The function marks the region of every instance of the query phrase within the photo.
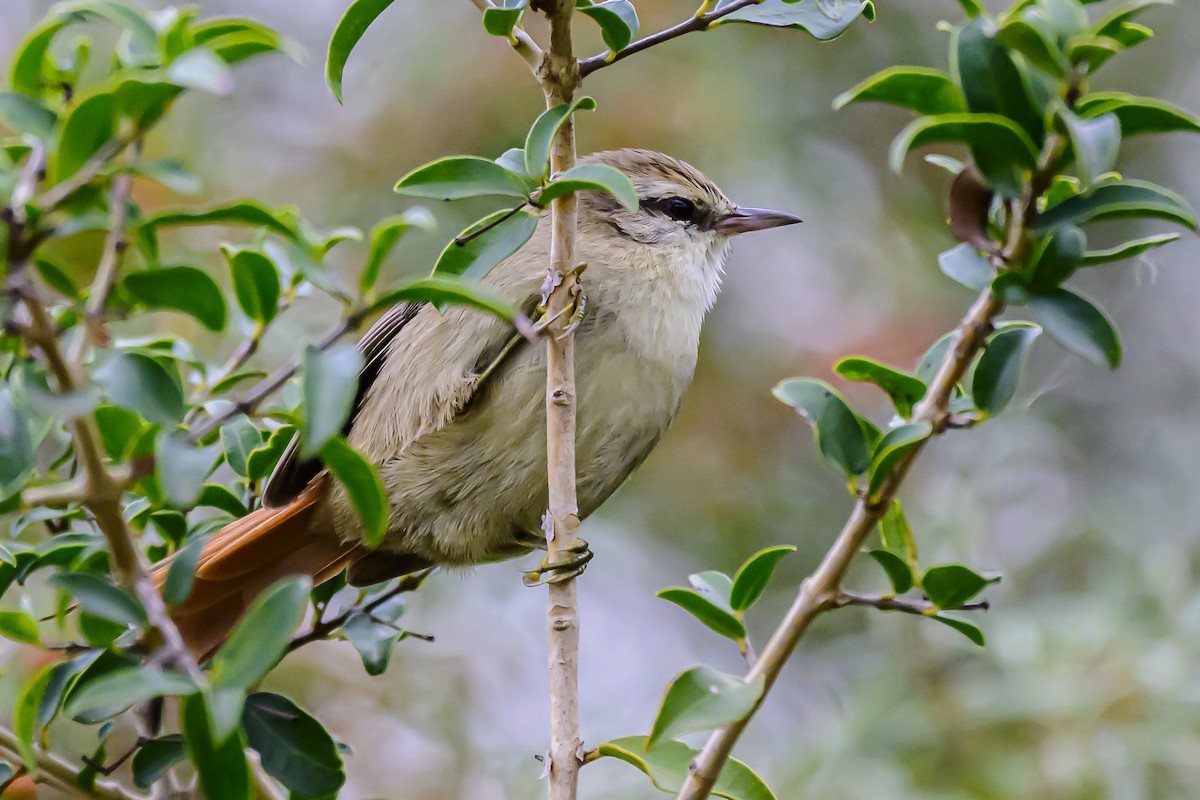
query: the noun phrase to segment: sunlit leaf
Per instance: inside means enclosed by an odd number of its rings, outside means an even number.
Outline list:
[[[699,665],[684,672],[676,678],[668,688],[661,703],[650,735],[645,745],[647,751],[661,743],[687,733],[715,729],[743,719],[753,711],[763,691],[764,683],[762,676],[752,682]]]
[[[961,90],[955,85],[947,74],[939,70],[921,67],[891,67],[880,72],[840,95],[834,101],[834,109],[840,109],[850,104],[867,101],[878,101],[913,110],[922,115],[934,115],[967,112],[967,106]]]
[[[729,595],[729,604],[734,611],[743,611],[754,605],[762,594],[769,582],[779,561],[789,553],[794,552],[797,548],[789,545],[772,547],[761,550],[749,558],[738,570],[734,577]]]
[[[684,743],[676,741],[666,741],[651,749],[646,749],[647,737],[631,736],[605,742],[599,746],[600,756],[617,758],[633,766],[645,774],[657,789],[674,794],[680,790],[690,774],[689,767],[700,753]],[[713,787],[712,795],[727,800],[776,800],[775,796],[758,775],[741,761],[730,758],[724,765]]]

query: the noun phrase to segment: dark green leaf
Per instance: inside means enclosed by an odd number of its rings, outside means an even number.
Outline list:
[[[576,0],[576,8],[578,12],[592,18],[600,26],[604,42],[611,52],[617,52],[626,48],[636,37],[639,27],[639,21],[634,7],[629,0],[603,0],[597,3],[592,0]]]
[[[0,487],[6,487],[14,483],[34,466],[34,445],[27,418],[14,403],[10,387],[4,385],[0,390]]]
[[[206,273],[194,267],[185,266],[159,268],[128,274],[122,283],[126,291],[141,304],[153,309],[170,309],[190,314],[208,329],[214,331],[222,331],[226,323],[226,307],[223,295],[215,281]]]
[[[529,323],[509,301],[485,285],[473,280],[465,280],[452,275],[436,275],[410,281],[382,297],[373,304],[373,308],[387,307],[402,302],[428,302],[439,307],[451,304],[464,305],[494,314],[506,321],[513,322],[516,327],[527,335],[532,335],[528,330]]]
[[[871,19],[874,11],[873,3],[850,0],[835,4],[819,3],[808,0],[804,2],[790,2],[786,0],[765,0],[757,5],[750,5],[721,18],[710,25],[710,29],[728,23],[748,23],[802,29],[820,41],[830,40],[839,36],[860,16]],[[733,0],[720,0],[717,9],[730,5]]]
[[[173,424],[181,419],[186,409],[182,387],[177,376],[173,376],[159,361],[141,353],[125,352],[117,354],[99,368],[95,375],[97,382],[104,390],[107,396],[114,404],[136,411],[152,423]]]
[[[166,672],[149,666],[136,666],[113,671],[81,685],[69,697],[64,707],[64,712],[68,717],[87,724],[94,724],[113,717],[139,703],[161,696],[186,696],[196,692],[197,688],[190,678],[178,673]]]
[[[198,497],[204,480],[212,470],[217,454],[214,448],[198,448],[190,443],[187,436],[178,432],[161,432],[156,439],[155,462],[160,483],[168,502],[177,507],[188,508]]]
[[[1181,234],[1174,233],[1146,237],[1126,242],[1116,247],[1107,249],[1087,252],[1083,255],[1081,266],[1094,266],[1123,260],[1135,257],[1145,252],[1177,241],[1181,238]]]
[[[249,381],[257,381],[267,377],[267,373],[260,371],[249,371],[245,372],[235,373],[226,378],[222,379],[212,386],[211,393],[215,396],[219,396],[227,393],[242,383]]]
[[[1070,197],[1048,208],[1038,216],[1033,226],[1034,232],[1044,232],[1063,225],[1073,224],[1078,225],[1104,219],[1131,217],[1160,218],[1178,223],[1194,230],[1198,227],[1195,212],[1182,197],[1175,193],[1150,183],[1139,181],[1125,180],[1098,186],[1089,194]]]
[[[926,571],[922,579],[922,588],[933,604],[943,609],[951,609],[958,608],[972,599],[988,585],[997,582],[998,578],[989,579],[960,564],[950,564],[933,567]]]
[[[1030,291],[1041,292],[1057,287],[1071,276],[1081,262],[1086,246],[1086,237],[1080,229],[1073,226],[1064,226],[1043,242],[1027,269]]]
[[[1044,132],[1043,112],[1031,99],[1019,67],[1005,47],[994,35],[994,24],[983,18],[976,18],[959,27],[952,36],[951,55],[954,74],[964,93],[968,109],[975,114],[1001,116],[1014,122],[1036,143],[1040,143]],[[973,150],[978,164],[983,151],[974,146]],[[981,163],[980,168],[985,175],[990,175]]]
[[[498,264],[521,248],[532,236],[539,221],[536,214],[521,210],[514,213],[507,211],[498,211],[478,221],[463,231],[443,249],[434,268],[434,276],[459,275],[481,280]]]
[[[548,109],[539,116],[528,133],[523,153],[525,174],[539,180],[545,176],[549,168],[551,148],[554,138],[563,124],[578,109],[595,110],[596,104],[593,98],[584,96],[569,104],[561,104]]]
[[[235,294],[240,307],[249,319],[265,325],[271,322],[276,315],[281,291],[279,272],[273,261],[261,251],[223,246],[222,251],[230,266]]]
[[[27,614],[21,611],[0,611],[0,636],[19,643],[40,645],[40,639],[36,621]]]
[[[250,772],[240,735],[230,736],[223,742],[214,741],[208,712],[203,696],[194,694],[183,699],[181,712],[182,727],[190,757],[198,771],[200,788],[205,797],[223,800],[250,800],[252,796]]]
[[[61,121],[56,154],[51,172],[52,181],[61,182],[78,172],[103,146],[116,137],[116,104],[112,93],[101,91],[76,100],[67,108]]]
[[[977,407],[992,417],[1001,413],[1015,395],[1020,375],[1032,344],[1041,333],[1041,328],[1032,325],[1022,324],[1001,329],[991,336],[975,369],[972,381],[972,395]]]
[[[475,156],[454,156],[440,159],[420,167],[401,178],[395,186],[395,191],[403,195],[435,199],[451,200],[481,196],[507,196],[525,200],[534,186],[528,179],[487,159]]]
[[[48,61],[47,56],[52,41],[57,34],[71,19],[58,15],[54,15],[46,19],[28,32],[13,51],[12,64],[9,76],[9,85],[16,91],[32,97],[41,97],[49,88],[44,79],[44,72]]]
[[[729,595],[729,604],[734,611],[744,611],[755,604],[767,586],[780,559],[797,549],[793,546],[777,546],[761,550],[749,558],[738,570],[734,577]]]
[[[355,347],[347,344],[334,346],[322,352],[311,345],[305,350],[301,375],[303,397],[301,433],[301,452],[306,458],[316,455],[332,437],[341,431],[351,412],[358,387],[358,375],[363,365],[362,353]]]
[[[953,618],[940,614],[929,617],[961,633],[977,645],[981,647],[985,646],[985,638],[981,630],[973,624],[966,621]]]
[[[306,576],[281,580],[255,600],[234,629],[229,638],[212,659],[211,679],[214,689],[243,688],[257,684],[275,665],[284,654],[293,634],[303,618],[312,582]]]
[[[325,72],[327,83],[338,102],[342,103],[342,84],[345,65],[350,54],[367,29],[382,12],[391,5],[393,0],[354,0],[339,21],[331,38],[327,52]]]
[[[996,274],[990,260],[973,245],[964,243],[940,254],[938,261],[941,272],[966,287],[979,292],[991,284]]]
[[[1020,54],[1034,66],[1055,77],[1062,77],[1070,66],[1053,37],[1048,37],[1046,32],[1026,18],[1014,17],[1008,19],[996,33],[995,38],[1000,44]]]
[[[687,611],[708,627],[721,635],[736,641],[744,640],[746,633],[743,624],[728,610],[717,605],[704,595],[691,589],[673,587],[659,591],[657,596],[675,604]]]
[[[162,588],[163,601],[171,605],[178,605],[184,602],[191,593],[194,585],[196,571],[201,554],[204,542],[202,538],[194,538],[185,545],[175,556],[168,568],[167,576]]]
[[[577,165],[556,178],[541,190],[537,197],[537,203],[544,208],[554,199],[576,191],[602,191],[611,194],[622,206],[631,211],[637,210],[639,204],[637,194],[630,179],[623,173],[614,167],[604,164],[589,163]]]
[[[144,741],[132,759],[132,768],[134,783],[138,788],[148,789],[165,775],[166,771],[186,757],[186,748],[184,737],[179,734],[170,734],[158,738]]]
[[[1150,133],[1185,132],[1200,133],[1200,121],[1186,110],[1157,99],[1141,97],[1119,92],[1097,92],[1086,95],[1077,102],[1076,111],[1082,118],[1091,118],[1111,113],[1119,120],[1121,132],[1124,137]]]
[[[29,133],[44,141],[48,141],[52,137],[57,121],[57,114],[32,97],[14,92],[0,92],[0,121],[17,132]]]
[[[248,743],[260,756],[263,770],[297,795],[314,798],[334,795],[346,781],[342,760],[334,740],[317,720],[282,695],[259,691],[247,698],[242,720]]]
[[[1019,192],[1028,171],[1036,167],[1038,152],[1033,141],[1024,130],[1008,118],[993,114],[949,114],[920,118],[909,124],[897,137],[891,146],[890,161],[892,169],[899,172],[910,149],[929,144],[951,142],[969,145],[979,170],[996,190],[1012,194]]]
[[[384,485],[375,467],[365,458],[356,451],[342,437],[336,436],[327,441],[320,452],[322,461],[345,488],[358,514],[364,529],[363,543],[369,548],[378,547],[387,531],[390,506]]]
[[[1120,364],[1122,356],[1121,347],[1114,324],[1105,312],[1086,298],[1062,288],[1058,288],[1029,298],[1029,304],[1035,318],[1049,336],[1066,349],[1094,363],[1114,369]]]
[[[243,415],[239,415],[221,427],[220,434],[220,442],[227,462],[236,474],[243,477],[249,477],[248,461],[251,454],[262,445],[262,433]]]
[[[873,455],[868,486],[868,494],[873,497],[877,495],[892,472],[898,461],[932,435],[932,426],[927,422],[917,422],[899,426],[888,431],[879,442]]]
[[[773,393],[777,399],[794,409],[813,424],[819,452],[831,465],[850,476],[865,472],[870,463],[870,452],[859,418],[836,390],[822,382],[810,379],[793,378],[776,385]]]
[[[253,227],[262,227],[289,238],[298,238],[298,234],[293,224],[282,215],[271,210],[256,200],[244,199],[208,209],[175,211],[162,212],[149,217],[141,223],[143,228],[155,229],[162,226],[221,225],[245,225]]]
[[[354,647],[359,654],[368,675],[377,676],[385,672],[389,663],[393,648],[406,635],[389,625],[376,622],[372,617],[380,618],[377,610],[370,615],[353,612],[340,631],[340,635]],[[403,602],[386,604],[393,609],[392,616],[398,619],[403,609]]]
[[[124,590],[109,583],[103,578],[97,575],[86,573],[64,573],[55,574],[50,580],[51,585],[65,592],[86,611],[109,620],[128,626],[140,627],[146,623],[146,614],[140,603],[131,595]]]
[[[690,732],[716,729],[736,722],[751,714],[763,692],[764,681],[761,675],[756,681],[748,682],[739,677],[720,672],[704,666],[698,666],[684,672],[676,678],[668,688],[661,703],[650,735],[644,746],[649,751],[662,742]]]
[[[44,258],[39,258],[34,262],[38,273],[46,284],[64,296],[73,299],[79,296],[79,287],[63,268],[51,260]]]
[[[835,364],[834,371],[848,380],[871,383],[877,386],[890,397],[898,413],[905,418],[911,415],[913,405],[923,397],[927,388],[923,381],[909,374],[864,357],[847,357]]]
[[[599,745],[600,756],[616,758],[633,766],[645,774],[657,789],[674,794],[682,788],[690,773],[689,767],[700,753],[683,743],[676,741],[666,741],[651,749],[646,748],[647,737],[633,736],[613,740]],[[712,795],[727,800],[776,800],[775,796],[758,775],[741,761],[730,758],[724,765],[712,790]]]
[[[205,484],[194,504],[198,507],[213,507],[225,512],[236,518],[246,515],[247,510],[241,500],[229,489],[223,485],[213,484]]]
[[[867,101],[878,101],[913,110],[922,115],[933,115],[967,112],[966,103],[961,90],[953,83],[947,74],[939,70],[921,67],[892,67],[876,74],[834,99],[834,109],[840,109],[852,103]]]
[[[872,549],[868,553],[885,571],[892,585],[894,594],[902,594],[912,589],[914,582],[912,571],[908,562],[892,551],[884,549]]]
[[[295,435],[297,428],[291,425],[285,425],[272,432],[267,442],[253,450],[246,459],[246,476],[253,480],[260,480],[268,476],[281,458]]]
[[[383,219],[372,228],[370,235],[370,249],[368,258],[360,280],[360,287],[364,292],[369,290],[376,284],[381,266],[401,237],[414,227],[431,232],[436,226],[433,216],[429,211],[421,207],[414,207],[400,214]]]
[[[1075,160],[1077,173],[1085,190],[1089,189],[1104,175],[1114,169],[1119,151],[1122,133],[1118,117],[1111,112],[1092,118],[1082,119],[1064,106],[1059,106],[1057,113],[1067,130]]]

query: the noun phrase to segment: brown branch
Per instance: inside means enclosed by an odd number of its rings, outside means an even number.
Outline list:
[[[707,10],[711,4],[706,2],[702,5],[699,13],[676,25],[631,43],[625,48],[615,53],[611,51],[583,59],[579,63],[580,78],[584,78],[596,71],[611,64],[642,51],[692,32],[703,32],[719,19],[748,6],[760,4],[764,0],[737,0],[718,10]]]
[[[544,55],[541,49],[527,32],[519,27],[514,27],[510,43],[516,52],[535,73],[542,61]],[[470,0],[474,5],[482,12],[494,7],[490,0]]]
[[[832,602],[832,608],[840,608],[849,606],[870,607],[885,611],[893,611],[921,616],[928,616],[939,611],[988,611],[991,604],[987,601],[974,602],[955,607],[942,609],[926,599],[916,599],[870,594],[860,594],[841,590]]]

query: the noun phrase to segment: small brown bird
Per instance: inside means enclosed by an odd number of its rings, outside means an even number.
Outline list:
[[[349,441],[377,466],[390,500],[389,531],[378,550],[365,549],[358,517],[343,487],[326,475],[320,462],[301,459],[294,441],[264,488],[264,507],[225,527],[204,546],[191,597],[173,612],[190,646],[198,655],[210,652],[221,643],[253,598],[285,576],[304,574],[319,584],[347,568],[350,582],[364,586],[433,565],[472,565],[519,556],[543,544],[540,521],[547,505],[545,434],[545,348],[513,338],[512,328],[494,317],[459,306],[439,314],[432,306],[400,305],[387,312],[358,343],[365,363],[348,432]],[[594,154],[583,161],[613,165],[631,178],[641,205],[631,212],[602,192],[580,192],[576,260],[586,266],[587,311],[576,332],[578,505],[583,518],[605,501],[653,449],[674,417],[693,374],[702,322],[717,295],[732,236],[800,222],[791,214],[738,206],[692,166],[661,153],[631,149]],[[485,283],[530,312],[538,305],[549,258],[550,225],[542,224],[527,245],[493,269]]]

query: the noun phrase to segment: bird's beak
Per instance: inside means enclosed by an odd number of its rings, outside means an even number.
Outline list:
[[[785,212],[759,208],[739,207],[719,219],[714,226],[717,232],[726,236],[790,225],[802,222],[799,217]]]

